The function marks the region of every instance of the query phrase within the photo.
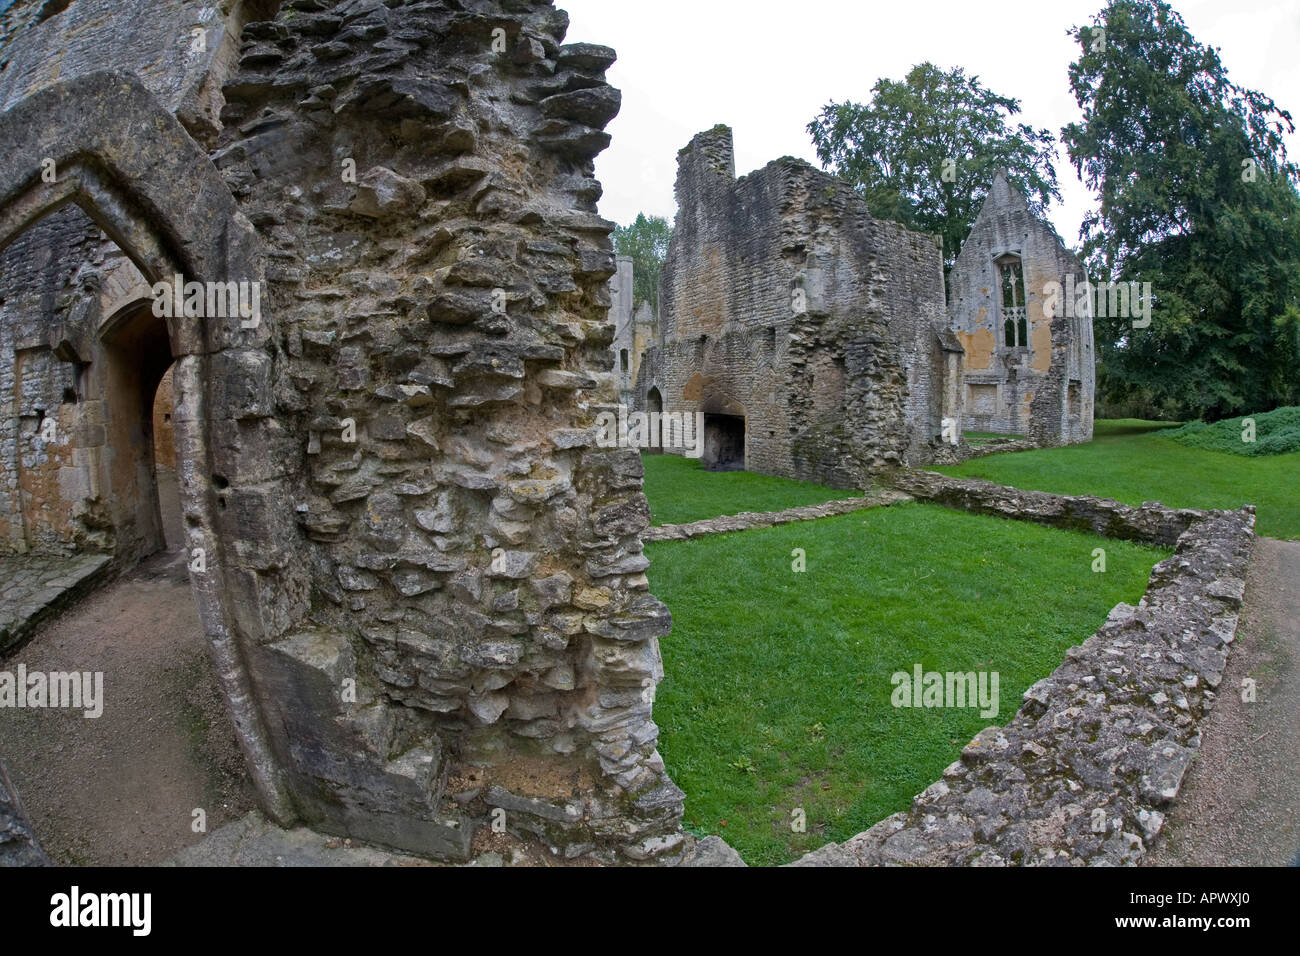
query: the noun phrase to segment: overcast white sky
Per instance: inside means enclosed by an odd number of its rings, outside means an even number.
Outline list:
[[[960,65],[997,93],[1021,100],[1020,120],[1056,134],[1080,115],[1069,91],[1067,69],[1077,49],[1065,30],[1089,22],[1105,0],[999,0],[995,4],[965,0],[637,0],[556,0],[572,17],[567,42],[589,41],[614,47],[620,54],[608,80],[623,91],[622,113],[609,126],[614,145],[597,159],[597,172],[606,190],[600,209],[605,217],[626,225],[641,211],[673,217],[676,153],[695,133],[723,122],[735,130],[738,176],[787,154],[818,164],[805,126],[829,100],[865,100],[878,77],[902,80],[912,65],[927,60],[946,70]],[[1174,0],[1195,38],[1218,47],[1231,80],[1273,97],[1300,122],[1300,0]],[[1064,201],[1049,211],[1058,231],[1071,246],[1077,243],[1079,224],[1094,201],[1060,149],[1057,170]],[[1287,150],[1300,160],[1300,136],[1291,136]]]

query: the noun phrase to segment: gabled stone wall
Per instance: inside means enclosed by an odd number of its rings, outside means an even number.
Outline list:
[[[1083,265],[1066,248],[1051,226],[1034,215],[1024,197],[999,173],[949,277],[949,319],[965,350],[964,429],[1026,436],[1042,447],[1091,441],[1095,390],[1095,359],[1091,316],[1066,314],[1063,290],[1069,276],[1084,280]],[[1024,348],[1007,346],[996,258],[1012,253],[1022,262],[1028,339]],[[1053,307],[1052,282],[1062,287]]]

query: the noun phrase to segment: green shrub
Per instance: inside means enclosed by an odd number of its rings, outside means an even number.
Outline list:
[[[1282,454],[1300,451],[1300,407],[1284,407],[1271,412],[1239,418],[1226,419],[1212,424],[1198,421],[1189,423],[1176,430],[1165,432],[1163,436],[1188,446],[1250,457]],[[1255,442],[1246,441],[1247,423],[1252,420],[1255,424]]]

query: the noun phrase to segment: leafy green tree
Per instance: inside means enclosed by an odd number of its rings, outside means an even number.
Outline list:
[[[1295,188],[1296,167],[1287,161],[1282,136],[1294,130],[1290,115],[1266,96],[1231,83],[1216,50],[1195,40],[1176,11],[1161,0],[1113,0],[1087,25],[1072,30],[1081,50],[1068,75],[1083,119],[1061,131],[1072,164],[1100,200],[1098,210],[1086,219],[1081,232],[1092,275],[1105,279],[1150,282],[1154,297],[1151,326],[1137,329],[1128,318],[1096,318],[1095,325],[1105,398],[1112,407],[1125,401],[1179,418],[1223,418],[1300,402],[1300,199]]]
[[[1050,132],[1009,121],[1021,111],[1017,100],[995,94],[960,68],[945,72],[929,62],[914,66],[902,83],[883,78],[876,83],[868,104],[830,102],[808,126],[821,163],[861,191],[873,215],[943,237],[946,265],[951,268],[998,171],[1005,170],[1011,183],[1025,193],[1036,212],[1042,214],[1051,200],[1060,200],[1054,166],[1055,140]]]
[[[634,300],[649,302],[654,312],[658,313],[658,293],[660,273],[673,233],[673,227],[666,218],[646,215],[642,212],[630,226],[616,228],[614,234],[615,247],[618,254],[631,257],[634,261]]]

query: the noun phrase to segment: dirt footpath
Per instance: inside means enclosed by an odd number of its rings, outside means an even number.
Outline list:
[[[1300,850],[1300,543],[1257,539],[1236,642],[1213,711],[1203,726],[1203,747],[1155,847],[1147,856],[1146,865],[1293,865]],[[1256,702],[1243,702],[1243,679],[1256,681]]]
[[[98,720],[67,710],[0,710],[0,749],[45,851],[56,865],[136,865],[160,862],[205,836],[192,830],[193,810],[204,809],[208,832],[247,813],[254,805],[241,757],[211,665],[181,553],[163,553],[79,604],[42,629],[24,649],[0,664],[0,670],[14,671],[21,662],[30,671],[103,671],[105,710]]]

